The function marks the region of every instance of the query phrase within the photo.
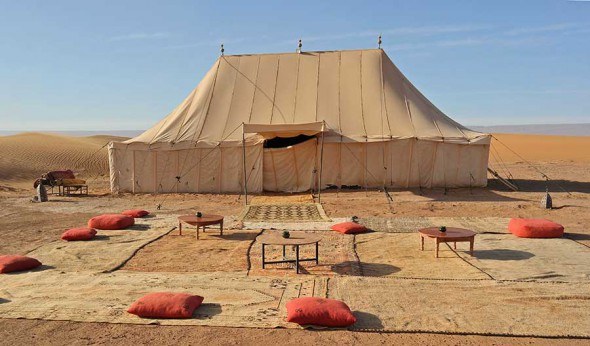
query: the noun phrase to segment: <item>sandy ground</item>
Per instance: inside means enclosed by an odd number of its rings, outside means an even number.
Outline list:
[[[26,253],[57,238],[65,229],[82,224],[90,217],[102,212],[131,208],[144,208],[153,211],[158,203],[163,206],[159,213],[168,214],[202,211],[228,215],[238,215],[243,208],[243,198],[237,195],[209,195],[189,194],[112,196],[108,194],[106,151],[90,156],[103,145],[104,138],[65,138],[67,142],[44,145],[49,140],[61,142],[62,136],[27,134],[0,138],[0,238],[0,253]],[[495,144],[502,161],[491,159],[492,166],[499,171],[509,170],[523,191],[511,192],[492,179],[486,189],[425,190],[392,191],[393,203],[389,204],[382,191],[327,191],[322,193],[322,205],[330,217],[359,216],[399,217],[412,216],[546,217],[566,225],[569,237],[590,247],[590,231],[585,227],[590,221],[590,137],[567,137],[512,135],[498,135],[499,139],[513,148],[554,180],[547,184],[540,173]],[[344,331],[273,330],[238,328],[141,326],[73,322],[0,319],[0,344],[127,344],[138,343],[181,344],[198,342],[208,344],[260,344],[262,340],[266,344],[429,344],[452,345],[510,344],[514,345],[535,344],[547,345],[566,344],[588,344],[588,340],[545,339],[466,335],[365,333]],[[229,271],[240,271],[246,268],[245,247],[257,232],[245,233],[238,236],[228,230],[229,241],[216,248],[195,243],[191,231],[180,237],[174,232],[140,251],[127,265],[126,269],[148,271],[203,271],[224,268]],[[42,205],[30,203],[32,178],[48,170],[73,167],[82,171],[89,181],[91,197],[51,197],[51,201]],[[539,202],[547,186],[552,194],[555,210],[539,209]],[[208,256],[216,253],[230,253],[221,263],[216,256]],[[171,249],[177,249],[179,256],[169,255]],[[79,161],[86,162],[85,167],[74,167]],[[306,201],[310,196],[302,194],[298,198]],[[215,237],[213,232],[205,237]]]

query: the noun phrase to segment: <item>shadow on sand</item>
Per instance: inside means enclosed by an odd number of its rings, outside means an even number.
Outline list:
[[[346,261],[331,266],[331,270],[336,273],[340,275],[356,275],[352,273],[359,272],[364,276],[378,277],[385,276],[398,272],[402,269],[388,264],[378,263],[371,263],[351,261]]]
[[[353,326],[353,330],[354,328],[373,329],[377,330],[385,328],[382,322],[379,317],[373,314],[367,312],[359,311],[354,311],[353,314],[357,318],[357,322]]]
[[[478,259],[483,259],[504,261],[507,260],[524,260],[529,259],[535,256],[534,254],[529,252],[525,251],[506,249],[496,249],[492,250],[474,250],[474,256]]]
[[[564,192],[562,188],[570,192],[590,193],[590,182],[583,182],[567,180],[552,180],[548,181],[542,180],[518,179],[511,180],[524,192],[545,192],[548,187],[550,192]],[[502,191],[511,191],[496,179],[488,179],[488,187],[493,190]]]
[[[193,318],[200,319],[209,319],[216,315],[220,314],[222,312],[222,308],[220,304],[216,303],[203,303],[193,314]]]

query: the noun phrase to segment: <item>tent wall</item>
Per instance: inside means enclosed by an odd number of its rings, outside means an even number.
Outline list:
[[[325,143],[324,148],[324,168],[322,174],[322,190],[329,185],[340,185],[354,186],[406,188],[411,187],[423,187],[427,188],[438,187],[482,187],[487,185],[487,170],[489,145],[471,145],[455,144],[408,139],[381,142],[355,143]]]
[[[134,150],[122,148],[109,147],[109,158],[111,170],[111,192],[156,193],[183,192],[206,193],[237,192],[243,191],[243,184],[242,147],[226,147],[200,148],[180,150]],[[262,145],[246,146],[246,169],[248,177],[248,191],[255,192],[262,192]],[[179,182],[175,177],[181,177]]]
[[[435,187],[486,187],[489,145],[470,145],[405,139],[380,142],[325,142],[322,181],[322,188],[332,185],[403,188],[414,187],[430,188]],[[155,193],[172,192],[193,192],[200,193],[243,192],[242,147],[235,146],[178,150],[127,150],[123,148],[109,148],[111,175],[111,187],[113,192]],[[246,169],[248,177],[248,191],[254,193],[266,191],[301,192],[317,186],[317,176],[312,171],[319,167],[320,147],[314,139],[287,148],[263,149],[261,144],[246,147]],[[182,177],[178,183],[176,176]]]

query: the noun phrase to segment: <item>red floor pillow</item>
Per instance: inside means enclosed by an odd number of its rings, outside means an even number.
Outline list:
[[[339,223],[332,226],[331,227],[332,230],[345,234],[352,234],[366,232],[367,228],[364,226],[354,222],[342,222],[344,223]]]
[[[106,230],[118,230],[126,228],[134,225],[134,218],[126,215],[118,214],[104,214],[91,218],[88,222],[88,227],[91,228]]]
[[[287,321],[296,323],[300,325],[311,325],[327,327],[346,327],[355,323],[356,319],[347,305],[343,302],[338,300],[312,297],[304,297],[290,300],[286,305],[287,311]]]
[[[41,262],[36,259],[30,257],[18,255],[4,255],[0,257],[0,273],[7,273],[14,272],[23,271],[35,268],[41,266]]]
[[[121,213],[121,214],[129,216],[136,218],[141,218],[145,216],[149,215],[149,212],[144,210],[138,209],[135,209],[131,210],[126,210]]]
[[[127,312],[134,314],[140,317],[153,318],[191,318],[194,312],[202,303],[204,298],[200,296],[183,293],[157,292],[145,295],[137,300],[128,308]]]
[[[94,238],[97,232],[92,228],[88,228],[82,227],[80,228],[76,228],[70,229],[64,232],[61,237],[62,240],[71,241],[81,241],[90,240]]]
[[[534,219],[514,218],[509,221],[508,229],[511,233],[522,238],[558,238],[563,236],[564,232],[564,226],[546,219]]]

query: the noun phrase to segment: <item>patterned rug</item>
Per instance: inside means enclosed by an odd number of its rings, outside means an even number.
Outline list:
[[[286,222],[284,221],[304,222],[330,221],[320,204],[310,203],[300,204],[265,204],[247,205],[241,215],[241,219],[245,221]]]
[[[16,318],[89,322],[177,325],[195,325],[266,328],[287,327],[296,327],[285,321],[286,313],[285,305],[289,300],[302,296],[326,296],[326,279],[301,275],[291,278],[245,277],[241,274],[213,273],[146,273],[123,271],[108,273],[73,272],[61,275],[59,270],[46,269],[0,276],[0,315],[4,318]],[[159,291],[183,292],[201,295],[205,298],[203,304],[190,319],[157,319],[141,318],[130,314],[125,311],[131,303],[147,293]]]

